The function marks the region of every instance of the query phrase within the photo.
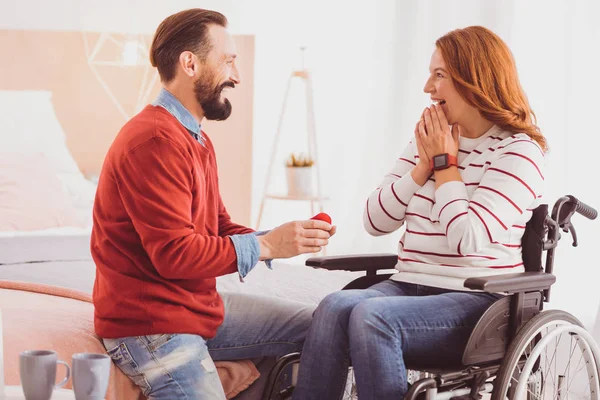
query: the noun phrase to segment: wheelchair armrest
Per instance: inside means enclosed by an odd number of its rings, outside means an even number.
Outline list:
[[[481,290],[488,292],[503,292],[512,293],[543,290],[547,289],[556,281],[556,277],[551,274],[543,272],[524,272],[510,274],[469,278],[464,282],[464,286],[470,289]]]
[[[312,257],[306,260],[305,264],[314,268],[320,268],[330,270],[363,271],[367,271],[370,273],[374,273],[379,270],[390,269],[394,269],[398,261],[398,254],[362,254],[360,255],[337,256],[319,257]]]

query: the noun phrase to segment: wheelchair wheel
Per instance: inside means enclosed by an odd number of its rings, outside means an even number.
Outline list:
[[[299,365],[299,354],[295,353],[287,356],[279,361],[278,365],[273,368],[267,382],[263,396],[263,400],[291,400],[297,383],[297,376]],[[352,366],[350,367],[348,373],[347,381],[345,385],[344,392],[341,400],[357,400],[358,398],[355,379]]]
[[[492,400],[533,399],[583,399],[600,400],[599,393],[598,362],[600,358],[600,350],[591,336],[577,319],[570,314],[560,310],[551,310],[540,313],[523,326],[509,347],[495,380]]]

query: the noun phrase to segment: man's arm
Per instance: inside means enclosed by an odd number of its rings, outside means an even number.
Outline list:
[[[245,234],[252,233],[255,231],[253,229],[237,224],[233,222],[225,207],[219,193],[219,236],[227,236],[239,234]]]
[[[189,156],[167,139],[155,137],[132,150],[124,157],[117,170],[117,178],[122,200],[145,249],[151,261],[159,274],[168,279],[196,279],[217,277],[237,271],[237,257],[235,247],[230,237],[210,236],[196,233],[190,214],[192,201],[190,165]]]
[[[219,236],[229,236],[233,242],[237,256],[237,269],[241,283],[242,281],[256,265],[259,260],[260,252],[260,244],[256,237],[264,234],[267,232],[256,232],[252,229],[232,222],[219,193]],[[271,269],[271,259],[265,259],[266,265]]]

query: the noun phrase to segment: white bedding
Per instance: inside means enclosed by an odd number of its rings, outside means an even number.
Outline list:
[[[10,264],[55,261],[91,260],[90,248],[90,229],[78,228],[66,228],[55,228],[28,232],[24,231],[0,232],[0,264]],[[0,279],[2,274],[0,271]]]
[[[62,229],[10,234],[4,233],[0,234],[0,279],[32,282],[67,287],[91,294],[95,275],[95,266],[90,253],[89,246],[90,234],[88,230]],[[301,259],[273,261],[273,270],[269,270],[264,263],[260,263],[245,279],[245,283],[240,283],[237,273],[217,278],[217,286],[219,291],[251,293],[290,299],[307,303],[316,304],[327,294],[339,290],[347,283],[364,274],[341,271],[332,271],[318,270],[304,266]]]
[[[92,293],[93,285],[95,274],[95,266],[92,260],[82,260],[80,261],[53,261],[22,263],[0,265],[0,280],[5,280],[37,283],[68,288],[78,290],[87,293]]]
[[[91,227],[86,228],[74,227],[53,227],[55,228],[50,228],[31,231],[0,231],[0,239],[8,237],[21,237],[25,236],[29,237],[36,236],[50,236],[73,235],[73,234],[82,235],[87,234],[88,236],[91,232]]]
[[[0,230],[23,231],[54,227],[81,226],[91,226],[91,212],[96,188],[95,184],[85,178],[66,144],[66,135],[55,112],[50,91],[19,90],[0,90],[0,140],[0,212]]]
[[[269,270],[264,263],[260,263],[255,268],[245,279],[245,283],[240,283],[237,273],[217,278],[217,286],[219,291],[250,293],[288,299],[313,304],[318,304],[320,300],[328,294],[342,289],[348,283],[354,279],[364,275],[364,272],[330,271],[307,267],[299,262],[295,263],[285,260],[277,260],[272,263],[273,270]]]

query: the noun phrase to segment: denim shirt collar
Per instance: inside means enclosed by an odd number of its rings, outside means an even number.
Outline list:
[[[164,108],[176,118],[192,135],[195,139],[202,143],[201,129],[201,125],[197,123],[195,119],[192,115],[181,103],[175,96],[165,89],[163,87],[157,97],[152,104],[154,106],[160,106]]]

